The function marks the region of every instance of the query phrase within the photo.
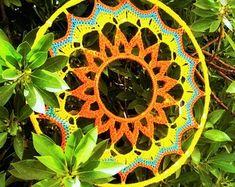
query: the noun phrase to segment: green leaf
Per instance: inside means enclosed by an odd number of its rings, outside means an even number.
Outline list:
[[[201,181],[202,185],[205,187],[209,187],[214,186],[212,184],[212,180],[208,172],[204,170],[203,171],[204,167],[203,169],[199,169],[199,174]]]
[[[6,173],[0,173],[0,185],[1,187],[5,187],[6,185],[5,186],[5,181]]]
[[[7,36],[3,30],[1,28],[0,31],[0,40],[4,40],[8,42],[9,42],[9,40]]]
[[[48,58],[46,62],[41,66],[41,70],[42,69],[52,72],[56,72],[62,70],[68,62],[68,60],[69,60],[67,56],[60,55],[50,58]]]
[[[1,97],[0,102],[0,106],[4,106],[8,101],[11,97],[16,86],[16,83],[8,85],[7,85],[0,87],[0,99]]]
[[[84,166],[85,167],[78,170],[82,172],[85,171],[96,171],[108,174],[111,176],[115,175],[116,174],[121,171],[121,170],[125,168],[126,167],[122,164],[116,163],[118,162],[108,161],[90,161],[89,163]]]
[[[37,88],[43,99],[45,104],[48,106],[50,106],[54,108],[59,108],[59,103],[57,98],[54,93],[49,92],[45,90],[38,88]]]
[[[21,121],[22,121],[26,119],[32,114],[33,110],[31,109],[29,105],[25,105],[24,107],[23,105],[22,111],[21,109],[19,115],[18,120]]]
[[[31,47],[28,42],[24,41],[26,42],[22,42],[17,48],[17,52],[23,56],[25,58],[30,51],[31,49]]]
[[[217,31],[221,23],[221,20],[216,20],[212,22],[210,26],[209,32],[213,32]]]
[[[73,166],[75,160],[74,157],[75,150],[76,148],[83,136],[83,134],[81,130],[82,129],[78,129],[78,130],[72,133],[68,139],[65,147],[65,154],[67,162],[69,166]]]
[[[37,70],[33,72],[31,76],[32,78],[33,83],[38,86],[38,87],[46,90],[50,92],[58,92],[63,91],[70,88],[68,86],[57,74],[44,70]]]
[[[205,17],[203,18],[209,17],[213,17],[217,15],[218,13],[213,11],[200,9],[201,8],[195,8],[192,12],[201,17]]]
[[[11,136],[16,136],[19,129],[18,125],[19,125],[17,121],[13,121],[10,123],[10,127],[8,131]]]
[[[136,96],[133,92],[129,91],[123,91],[121,92],[116,96],[119,100],[124,101],[128,101],[133,100],[137,97]]]
[[[50,156],[36,156],[37,159],[44,165],[51,170],[57,173],[57,174],[61,174],[62,175],[67,173],[67,167],[66,169],[65,165],[61,162],[57,160],[59,159],[53,158],[57,156],[56,155],[55,153],[54,157]]]
[[[87,162],[98,160],[99,160],[99,159],[103,154],[107,147],[108,143],[109,140],[104,140],[100,142],[99,142],[95,147],[88,161]]]
[[[224,132],[219,130],[213,129],[214,130],[209,130],[205,132],[204,131],[204,136],[208,139],[213,140],[211,141],[221,142],[228,141],[232,141],[230,137]]]
[[[235,153],[220,153],[215,156],[211,158],[210,157],[210,162],[213,163],[213,161],[221,161],[230,162],[234,162],[235,160]]]
[[[235,43],[230,36],[226,33],[225,34],[226,38],[229,43],[234,51],[235,51]]]
[[[38,31],[39,28],[36,28],[32,30],[25,35],[23,39],[23,42],[27,42],[30,46],[32,46],[36,37],[36,35]]]
[[[18,156],[20,160],[22,160],[24,151],[24,140],[22,134],[18,133],[17,134],[14,138],[13,146],[17,156]]]
[[[102,180],[102,179],[106,182],[105,178],[106,179],[109,178],[110,180],[110,174],[104,173],[97,171],[83,171],[85,172],[81,172],[80,171],[79,176],[80,181],[84,181],[90,183],[103,183]]]
[[[0,38],[0,57],[6,62],[7,66],[12,68],[17,67],[18,67],[18,61],[21,61],[22,60],[22,56],[18,53],[10,43],[4,40],[1,40]]]
[[[53,140],[48,137],[44,135],[40,135],[33,133],[33,144],[35,149],[40,155],[45,156],[51,156],[56,159],[63,163],[65,163],[65,156],[61,147],[57,145],[56,144]]]
[[[88,160],[91,155],[93,150],[96,145],[97,138],[98,136],[97,128],[94,128],[88,132],[80,141],[76,148],[75,153],[75,163],[73,167],[74,170],[78,169],[79,164],[84,163]]]
[[[0,107],[0,119],[8,119],[9,117],[9,113],[7,109],[5,107],[1,106]]]
[[[37,89],[37,88],[34,87],[32,83],[25,85],[24,95],[26,99],[28,105],[36,112],[41,113],[45,113],[45,107],[44,102],[42,97]]]
[[[32,49],[27,56],[27,59],[30,59],[32,55],[36,52],[42,51],[43,52],[48,52],[48,51],[50,48],[54,39],[54,37],[53,33],[49,33],[45,35],[37,42],[37,43],[33,45]]]
[[[201,19],[200,19],[195,22],[191,25],[191,29],[195,32],[203,32],[210,28],[210,24],[207,23],[209,23],[214,20],[212,19],[208,19],[210,18],[205,19],[203,18]]]
[[[4,133],[0,133],[0,149],[5,145],[7,138],[7,134],[9,133],[6,132],[2,132]]]
[[[233,81],[229,86],[227,90],[225,91],[228,93],[235,94],[235,81]]]
[[[136,105],[135,107],[135,111],[139,114],[140,114],[146,110],[146,107],[142,105]]]
[[[219,3],[218,3],[213,0],[197,0],[196,3],[194,3],[195,6],[202,9],[207,10],[213,10],[211,9],[215,10],[218,10],[219,8]]]
[[[29,65],[28,67],[33,70],[34,69],[38,68],[44,64],[45,63],[48,56],[48,53],[46,52],[37,52],[33,54],[29,60]]]
[[[54,178],[50,178],[43,180],[31,186],[34,187],[61,187],[60,183],[62,182],[60,180],[52,179]]]
[[[231,173],[235,173],[235,165],[231,163],[224,161],[213,161],[213,163],[211,165],[220,169],[226,172]]]
[[[197,166],[199,164],[201,159],[201,155],[200,151],[196,146],[192,154],[191,155],[192,160]]]
[[[19,78],[22,74],[19,70],[15,69],[8,69],[4,70],[2,74],[2,78],[6,80],[15,80]]]
[[[106,96],[108,96],[108,88],[105,81],[101,78],[100,77],[99,84],[99,90]]]
[[[10,173],[14,175],[16,177],[25,180],[42,180],[54,176],[55,174],[54,172],[49,170],[42,164],[37,160],[29,159],[25,160],[23,160],[12,164],[12,166],[16,169],[14,170],[10,170]]]
[[[11,4],[15,5],[16,6],[21,7],[22,5],[20,0],[12,0],[14,1],[11,0]]]
[[[211,124],[215,125],[221,118],[225,111],[226,110],[220,110],[222,109],[218,110],[215,110],[208,115],[208,120]]]

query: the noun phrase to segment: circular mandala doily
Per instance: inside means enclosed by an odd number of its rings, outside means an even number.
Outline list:
[[[47,107],[46,114],[32,114],[31,119],[37,132],[42,133],[41,128],[42,122],[53,123],[60,129],[62,137],[61,147],[64,147],[67,139],[72,132],[83,125],[81,119],[91,119],[98,130],[100,139],[105,138],[110,138],[110,144],[102,157],[105,160],[113,160],[125,164],[126,168],[119,173],[114,184],[107,184],[107,186],[120,185],[136,185],[143,186],[163,180],[178,170],[185,162],[192,152],[202,132],[207,117],[210,95],[210,91],[207,70],[203,54],[188,26],[168,7],[159,1],[149,0],[153,6],[147,10],[142,10],[127,0],[123,0],[116,6],[107,6],[99,0],[95,1],[93,10],[88,17],[78,17],[69,12],[69,8],[82,2],[78,0],[71,0],[55,12],[49,20],[38,31],[36,42],[52,25],[55,19],[62,13],[66,14],[67,24],[67,31],[64,37],[54,41],[51,51],[51,56],[63,54],[70,57],[70,62],[59,74],[70,84],[71,90],[56,94],[60,104],[60,108]],[[125,65],[136,66],[149,77],[150,89],[140,90],[142,95],[147,94],[149,98],[146,108],[135,115],[118,114],[107,106],[102,89],[101,81],[105,78],[104,73],[110,67],[115,68],[115,62],[121,62]],[[204,105],[203,114],[199,122],[195,120],[193,109],[195,104],[200,98]],[[196,50],[199,58],[194,58],[186,52],[183,39],[185,34]],[[199,64],[203,73],[205,84],[202,92],[195,78],[195,72]],[[160,12],[163,12],[172,18],[179,26],[178,28],[171,28],[165,24]],[[133,180],[129,180],[136,173],[145,172],[146,178]],[[123,75],[125,79],[133,79],[133,76]],[[111,32],[106,33],[107,28],[112,28]],[[137,100],[132,106],[139,105]],[[88,41],[94,41],[91,45]],[[127,147],[129,151],[124,151]]]

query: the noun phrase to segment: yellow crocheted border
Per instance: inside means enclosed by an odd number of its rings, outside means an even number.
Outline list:
[[[172,10],[161,2],[157,0],[147,0],[151,3],[162,9],[175,19],[188,35],[192,42],[196,50],[200,60],[204,78],[205,84],[205,90],[204,94],[205,98],[204,105],[203,114],[201,118],[201,121],[195,134],[191,144],[186,152],[182,155],[181,156],[178,161],[173,164],[170,168],[166,170],[162,173],[152,178],[145,181],[132,184],[106,184],[101,186],[104,186],[110,187],[113,186],[140,186],[140,187],[148,185],[154,183],[156,183],[168,177],[177,171],[186,161],[193,151],[195,146],[197,143],[201,135],[206,121],[209,108],[210,96],[211,92],[209,84],[208,72],[207,67],[205,62],[205,58],[202,52],[200,47],[197,42],[193,34],[190,29],[184,21]],[[34,44],[36,44],[39,40],[46,32],[52,25],[53,21],[62,13],[68,13],[67,9],[73,6],[82,2],[84,0],[71,0],[66,3],[53,14],[46,22],[43,26],[41,26],[37,34]],[[37,133],[42,133],[35,118],[31,116],[31,120]]]

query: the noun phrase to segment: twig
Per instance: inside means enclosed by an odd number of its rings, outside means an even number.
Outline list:
[[[215,60],[226,67],[230,69],[235,70],[235,67],[226,63],[216,56],[215,55],[214,60]],[[206,51],[207,50],[202,50],[205,55],[212,57],[212,54]]]
[[[223,102],[220,98],[219,99],[213,91],[211,93],[212,98],[224,109],[230,112],[235,116],[235,113],[234,113],[231,111],[229,109]],[[203,83],[205,83],[203,76],[202,76],[198,70],[194,71],[196,72],[196,74]]]

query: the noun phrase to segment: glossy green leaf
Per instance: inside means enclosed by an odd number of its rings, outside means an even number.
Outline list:
[[[4,40],[1,40],[0,38],[0,57],[5,61],[9,68],[10,67],[18,67],[18,61],[21,61],[22,60],[22,56],[18,53],[10,43]]]
[[[109,140],[104,140],[100,142],[95,146],[95,147],[88,161],[87,162],[98,160],[100,159],[100,158],[103,154],[107,147],[108,143]]]
[[[16,83],[8,85],[7,85],[0,87],[0,99],[1,97],[0,102],[0,106],[4,106],[8,101],[11,97],[16,86]]]
[[[19,70],[15,69],[8,69],[4,70],[2,74],[2,78],[6,80],[15,80],[19,78],[21,75],[22,77],[22,74]]]
[[[75,160],[74,156],[75,150],[76,148],[83,136],[83,134],[81,130],[82,129],[78,129],[78,130],[72,133],[68,139],[66,145],[65,150],[65,154],[67,162],[69,166],[73,166]]]
[[[204,187],[208,187],[213,186],[212,184],[212,180],[211,177],[207,171],[204,171],[204,168],[200,169],[199,170],[199,174],[201,181],[201,182]]]
[[[27,42],[30,46],[32,46],[36,37],[37,32],[39,28],[36,28],[32,30],[25,35],[23,39],[23,42]]]
[[[11,4],[15,5],[16,6],[21,7],[22,5],[20,0],[11,0]]]
[[[199,8],[195,8],[192,12],[201,17],[205,17],[203,18],[209,17],[213,17],[217,15],[218,13],[213,11],[201,9]]]
[[[228,93],[235,94],[235,81],[233,81],[229,86],[226,91]]]
[[[32,187],[61,187],[60,183],[62,182],[59,180],[58,180],[51,178],[47,178],[49,179],[45,179],[41,181],[36,183],[37,184],[32,185]]]
[[[0,31],[0,40],[4,40],[8,42],[9,42],[9,40],[7,36],[3,30],[1,28]]]
[[[0,119],[8,119],[9,117],[9,113],[7,109],[8,108],[6,108],[2,106],[0,106]]]
[[[50,106],[54,108],[59,108],[59,103],[57,98],[54,93],[49,92],[45,90],[38,88],[38,90],[43,99],[45,104],[48,106]]]
[[[207,23],[209,23],[214,20],[212,19],[206,19],[202,18],[204,19],[200,19],[195,22],[191,25],[191,29],[195,32],[203,32],[210,28],[210,24]]]
[[[209,130],[205,132],[204,131],[204,136],[208,139],[213,140],[211,141],[221,142],[228,141],[232,141],[230,137],[224,132],[219,130],[213,129],[214,130]]]
[[[201,155],[200,151],[196,146],[192,154],[191,153],[191,157],[194,164],[195,163],[197,166],[199,164],[201,159]]]
[[[22,111],[21,109],[19,115],[18,120],[21,121],[22,121],[26,119],[31,115],[33,111],[30,107],[29,105],[26,105],[22,107]]]
[[[1,187],[5,187],[6,185],[5,186],[6,173],[0,173],[0,185]]]
[[[7,134],[9,133],[6,132],[2,132],[4,133],[0,133],[0,149],[5,145],[7,138]]]
[[[209,31],[212,32],[213,32],[217,31],[221,23],[221,20],[216,20],[211,23]]]
[[[22,134],[18,133],[17,134],[14,138],[13,146],[16,154],[20,160],[22,160],[24,151],[24,140]]]
[[[235,160],[235,153],[230,153],[224,152],[226,153],[220,153],[211,158],[210,159],[210,160],[213,164],[213,161],[221,161],[230,162],[234,162]]]
[[[91,183],[103,183],[102,180],[103,179],[106,183],[106,179],[109,178],[110,178],[110,174],[100,172],[96,171],[83,171],[85,172],[80,172],[79,174],[79,178],[82,182],[83,181]]]
[[[30,52],[31,48],[31,47],[28,42],[24,41],[26,42],[22,42],[17,48],[17,52],[23,56],[25,58],[28,53]]]
[[[80,169],[81,172],[86,171],[96,171],[108,174],[111,176],[115,175],[116,174],[121,171],[121,170],[125,168],[126,167],[122,164],[117,163],[112,161],[90,161],[89,163],[84,166],[85,167]]]
[[[211,165],[214,167],[216,167],[226,172],[231,173],[235,173],[235,166],[232,162],[220,161],[216,160],[217,161],[213,161],[213,163]]]
[[[68,86],[57,74],[44,70],[35,70],[31,75],[33,83],[38,86],[38,87],[46,90],[50,92],[56,92],[63,91],[70,88]]]
[[[25,85],[24,95],[26,99],[28,105],[36,112],[41,113],[45,113],[45,107],[44,102],[42,97],[37,89],[37,88],[34,87],[32,83]]]
[[[95,148],[98,135],[97,128],[94,128],[88,132],[80,141],[76,148],[75,153],[75,163],[73,167],[74,170],[78,169],[78,167],[81,163],[85,163],[89,158],[91,155],[94,148]]]
[[[12,165],[15,169],[14,171],[10,170],[10,173],[14,175],[16,177],[25,180],[40,180],[44,179],[49,178],[55,175],[55,174],[53,171],[49,170],[42,164],[37,160],[27,159],[28,160],[23,160],[12,164]]]
[[[229,35],[225,33],[226,38],[233,50],[234,52],[235,50],[235,43]]]
[[[50,156],[36,156],[37,159],[44,165],[51,170],[57,173],[58,174],[66,174],[67,170],[67,169],[63,163],[58,160],[59,159],[53,158],[57,155],[54,155],[54,157]]]
[[[226,110],[218,109],[220,110],[215,110],[208,115],[208,120],[211,124],[215,125],[221,118],[225,111]]]
[[[212,10],[210,9],[217,10],[219,9],[219,4],[213,0],[197,0],[196,3],[194,3],[195,6],[202,9],[207,10]]]
[[[48,137],[44,135],[40,135],[33,133],[33,144],[35,149],[40,155],[45,156],[51,156],[56,159],[58,159],[60,162],[65,163],[65,156],[61,147],[57,145],[56,145],[54,141]]]
[[[41,69],[42,69],[52,72],[56,72],[62,70],[68,62],[69,58],[67,56],[57,55],[59,56],[52,57],[47,59],[47,60],[43,65],[42,67],[41,65]]]
[[[50,48],[54,39],[54,37],[53,33],[49,33],[45,35],[35,44],[34,45],[32,48],[31,52],[28,54],[27,58],[30,58],[33,53],[40,51],[47,52],[48,52],[48,51]]]
[[[37,52],[33,54],[29,60],[29,65],[28,67],[33,70],[34,69],[38,68],[44,64],[45,63],[48,56],[48,53],[46,52]]]

